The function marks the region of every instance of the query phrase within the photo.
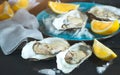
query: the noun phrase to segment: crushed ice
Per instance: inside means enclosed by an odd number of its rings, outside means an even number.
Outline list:
[[[110,61],[105,64],[101,66],[96,67],[97,72],[100,74],[101,74],[106,71],[107,68],[111,65],[112,61]]]
[[[42,69],[38,70],[39,75],[40,74],[51,75],[63,75],[60,70],[58,70],[55,68],[51,69]]]

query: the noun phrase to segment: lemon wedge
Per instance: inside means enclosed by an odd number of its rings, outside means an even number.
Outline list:
[[[119,28],[119,21],[118,20],[112,21],[102,21],[96,20],[92,20],[91,25],[91,30],[95,33],[103,35],[108,35],[112,34],[118,30]]]
[[[26,9],[28,7],[29,1],[30,0],[17,0],[17,1],[12,7],[12,8],[15,12],[20,9],[22,8]]]
[[[93,52],[96,56],[97,57],[102,60],[107,61],[109,61],[116,58],[117,56],[112,50],[98,41],[99,40],[94,39],[93,48]]]
[[[52,11],[58,14],[62,14],[70,11],[70,10],[74,10],[79,8],[79,5],[67,3],[56,2],[50,1],[49,0],[48,5]]]
[[[3,2],[0,6],[0,20],[4,20],[10,18],[14,16],[14,13],[9,4],[6,0],[5,2]]]

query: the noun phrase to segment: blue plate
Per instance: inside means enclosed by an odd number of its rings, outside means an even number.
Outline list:
[[[37,17],[38,20],[40,25],[40,29],[42,33],[48,36],[58,37],[63,38],[67,40],[76,41],[90,41],[96,38],[97,39],[106,39],[111,37],[115,35],[119,32],[120,32],[120,30],[117,30],[119,31],[111,35],[105,36],[93,33],[90,28],[90,24],[88,21],[86,27],[90,33],[91,35],[92,33],[93,37],[89,37],[88,35],[88,37],[84,36],[81,37],[83,38],[76,36],[73,37],[74,32],[72,32],[66,31],[59,34],[56,34],[56,32],[52,32],[46,29],[46,28],[43,22],[43,18],[47,18],[51,15],[47,12],[45,11],[47,10],[44,10],[38,14]],[[99,4],[87,2],[75,2],[72,4],[80,4],[80,8],[79,8],[82,12],[86,12],[92,7],[96,5],[100,5]]]

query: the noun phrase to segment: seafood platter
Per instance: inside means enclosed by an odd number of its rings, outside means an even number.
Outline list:
[[[20,55],[22,59],[20,60],[34,64],[42,63],[39,65],[43,68],[39,69],[38,67],[33,69],[36,71],[36,69],[39,74],[52,75],[60,75],[69,74],[71,75],[78,71],[84,65],[88,62],[90,63],[94,60],[90,59],[94,57],[96,58],[98,62],[104,62],[104,64],[100,66],[96,66],[96,70],[98,74],[103,74],[110,65],[113,64],[114,60],[116,60],[119,55],[117,54],[115,50],[113,50],[105,45],[99,40],[105,40],[105,39],[113,37],[119,33],[120,31],[119,26],[120,28],[120,8],[114,6],[101,4],[92,2],[79,2],[65,3],[58,1],[48,1],[48,7],[42,11],[37,14],[37,16],[35,16],[28,11],[28,10],[33,7],[28,6],[29,3],[36,3],[35,5],[40,4],[35,2],[37,0],[27,0],[31,2],[24,2],[24,4],[18,2],[17,5],[11,0],[7,1],[0,5],[2,11],[8,10],[5,13],[1,11],[0,14],[0,39],[1,37],[0,43],[1,51],[2,49],[4,55],[10,55],[10,56],[15,53],[13,52],[18,49],[20,50]],[[55,67],[51,69],[51,68],[48,67],[40,65],[42,64],[50,66],[50,64],[46,64],[52,61],[53,66]],[[88,70],[84,68],[82,72],[86,72],[90,70]],[[11,5],[9,5],[9,2],[10,2],[14,3]],[[92,44],[87,43],[88,41],[92,42]],[[73,41],[76,43],[71,43],[69,42]],[[19,5],[24,5],[20,8]],[[24,45],[21,47],[19,46]],[[29,7],[24,7],[27,6]],[[7,8],[2,8],[5,7]]]
[[[101,21],[113,21],[117,19],[119,20],[119,12],[120,14],[119,10],[118,12],[119,8],[113,6],[100,4],[87,2],[73,2],[73,4],[79,5],[79,8],[76,10],[74,10],[64,14],[60,14],[58,15],[57,13],[57,15],[52,12],[49,11],[49,9],[47,9],[41,12],[37,15],[37,18],[40,24],[40,29],[45,35],[49,36],[53,36],[63,38],[67,40],[76,41],[90,41],[94,39],[95,38],[100,39],[104,39],[109,38],[115,35],[119,32],[119,29],[113,33],[109,35],[105,34],[101,35],[94,33],[94,32],[91,28],[91,20],[95,19]],[[111,10],[112,9],[114,10]]]

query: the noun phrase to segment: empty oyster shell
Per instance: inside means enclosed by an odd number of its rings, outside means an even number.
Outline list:
[[[57,61],[56,59],[57,64],[57,68],[63,72],[65,73],[69,73],[77,67],[89,57],[91,56],[92,52],[91,48],[89,46],[82,42],[78,43],[77,43],[73,45],[70,47],[68,47],[70,48],[66,50],[57,54]]]
[[[91,14],[98,19],[103,20],[107,20],[105,21],[110,20],[116,20],[116,19],[120,20],[120,9],[116,7],[107,5],[99,5],[92,7],[88,12],[88,14]]]
[[[46,59],[52,57],[53,57],[58,53],[65,50],[70,46],[68,42],[65,40],[61,38],[54,37],[51,37],[44,39],[40,41],[32,41],[28,43],[23,47],[21,56],[23,57],[21,58],[28,59],[35,59],[39,60]]]
[[[53,21],[53,23],[52,23],[54,27],[58,30],[63,30],[77,28],[77,29],[80,28],[85,27],[87,19],[88,19],[87,15],[81,12],[82,11],[75,10],[73,10],[67,13],[62,15],[58,15]]]

